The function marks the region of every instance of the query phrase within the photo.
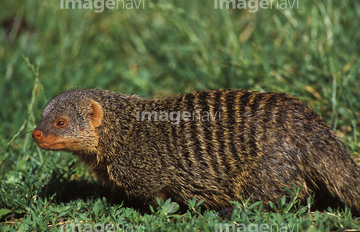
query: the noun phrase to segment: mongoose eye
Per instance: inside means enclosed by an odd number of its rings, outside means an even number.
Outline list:
[[[55,121],[55,126],[59,128],[63,128],[67,125],[67,121],[64,119],[59,119]]]

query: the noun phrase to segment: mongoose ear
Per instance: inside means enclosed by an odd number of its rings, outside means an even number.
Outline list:
[[[103,115],[103,110],[99,103],[95,101],[92,101],[91,104],[91,110],[92,110],[90,114],[91,118],[91,122],[94,127],[95,128],[100,126],[102,121]]]

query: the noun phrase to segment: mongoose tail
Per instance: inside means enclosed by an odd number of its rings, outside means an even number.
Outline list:
[[[360,168],[350,156],[347,149],[344,145],[338,138],[330,126],[326,123],[304,103],[304,107],[299,114],[295,110],[292,125],[296,125],[296,131],[292,131],[295,145],[302,148],[302,155],[300,159],[305,167],[309,167],[306,173],[308,184],[313,184],[314,192],[319,192],[319,188],[326,188],[331,195],[338,198],[341,202],[346,203],[355,211],[360,212]]]
[[[279,120],[277,131],[281,133],[281,140],[286,140],[277,146],[282,148],[278,154],[285,154],[288,160],[291,156],[297,159],[292,161],[298,168],[301,172],[305,182],[302,184],[306,193],[307,191],[310,197],[314,192],[321,195],[326,188],[329,194],[342,202],[347,204],[355,211],[360,213],[360,168],[351,157],[346,147],[339,139],[329,125],[324,121],[314,111],[310,109],[308,105],[297,99],[288,95],[284,95],[281,100],[281,107],[279,115],[284,118]],[[328,199],[320,199],[321,204],[323,202],[328,206],[336,202],[325,201]],[[294,182],[299,185],[302,181]],[[270,152],[267,156],[271,156]]]
[[[310,158],[311,174],[316,183],[323,183],[326,187],[331,195],[337,197],[342,202],[347,204],[358,213],[360,213],[360,169],[359,167],[350,156],[346,148],[339,140],[334,133],[330,129],[326,129],[327,125],[323,125],[323,130],[321,130],[321,125],[314,130],[318,130],[315,134],[324,139],[312,140],[311,136],[309,133],[308,142],[308,150],[311,150],[313,154]]]

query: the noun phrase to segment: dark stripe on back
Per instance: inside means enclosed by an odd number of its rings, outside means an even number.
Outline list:
[[[206,146],[205,138],[204,133],[204,125],[206,125],[206,122],[202,121],[200,117],[200,120],[192,120],[190,121],[191,125],[191,129],[194,133],[195,147],[194,151],[196,160],[200,163],[199,168],[202,170],[208,170],[209,166],[206,160],[206,158],[208,155],[208,149]],[[206,99],[208,95],[208,93],[204,91],[202,91],[197,95],[194,101],[194,106],[195,111],[197,110],[201,110],[201,115],[203,115],[208,109],[209,108],[207,104]]]
[[[227,150],[231,153],[226,155],[228,155],[232,157],[236,162],[235,163],[235,167],[237,170],[241,170],[241,160],[239,155],[239,151],[236,148],[236,144],[237,138],[236,138],[238,131],[236,130],[237,128],[236,116],[237,114],[235,106],[237,97],[240,93],[240,91],[236,90],[232,90],[227,92],[226,97],[226,103],[225,101],[228,116],[227,119],[227,125],[229,136],[226,138],[228,142],[227,143],[228,148]]]
[[[195,156],[196,150],[195,152],[195,147],[196,147],[194,138],[195,134],[195,132],[192,128],[191,124],[193,123],[191,122],[185,122],[182,117],[182,115],[185,111],[189,112],[193,112],[194,106],[195,93],[190,93],[185,95],[184,94],[183,99],[182,106],[179,112],[180,112],[180,121],[179,125],[184,131],[183,137],[184,141],[183,140],[184,148],[184,152],[186,152],[187,156],[187,161],[188,167],[189,169],[194,168],[192,169],[196,168]],[[188,172],[191,173],[193,172]]]
[[[263,126],[261,122],[261,117],[260,113],[261,101],[264,95],[264,93],[257,93],[253,95],[250,105],[251,109],[251,123],[249,123],[250,127],[250,135],[249,137],[250,139],[248,144],[250,145],[250,154],[255,157],[259,156],[258,155],[258,152],[260,148],[257,146],[258,137],[261,136],[261,127]]]
[[[179,124],[180,125],[171,124],[170,115],[171,112],[175,112],[179,111],[182,107],[183,101],[184,96],[178,96],[180,97],[173,98],[174,102],[168,112],[169,119],[168,123],[172,129],[174,138],[175,138],[178,157],[178,162],[179,168],[183,169],[186,173],[189,169],[188,165],[187,163],[188,158],[189,160],[189,155],[187,151],[183,140],[185,139],[184,134],[185,134],[184,127]],[[179,174],[183,174],[183,172],[179,172]]]
[[[247,122],[249,119],[247,114],[248,114],[246,107],[248,107],[250,98],[253,93],[248,91],[243,91],[241,95],[238,97],[238,101],[241,105],[240,110],[240,122],[238,123],[238,127],[239,135],[238,133],[240,144],[241,153],[245,156],[245,160],[248,154],[248,150],[247,139],[248,134],[247,129]]]
[[[225,138],[226,140],[224,133],[225,132],[224,128],[225,126],[223,121],[219,121],[221,122],[217,122],[216,134],[216,138],[218,142],[219,148],[219,152],[222,164],[221,168],[221,173],[223,177],[223,181],[227,179],[228,175],[227,173],[231,170],[231,167],[225,154]],[[215,114],[216,111],[220,108],[222,109],[224,113],[224,117],[227,117],[227,115],[224,97],[225,97],[224,91],[219,91],[215,93],[215,111],[211,113]]]
[[[220,156],[221,156],[218,144],[216,144],[220,141],[218,140],[216,131],[219,126],[217,126],[221,123],[218,121],[210,121],[208,125],[209,125],[208,129],[209,133],[209,139],[211,162],[211,166],[213,170],[217,173],[217,181],[220,182],[222,181],[222,176],[221,178],[222,172],[221,161]],[[219,105],[219,96],[218,98],[215,91],[209,91],[209,95],[210,95],[207,101],[209,106],[209,112],[213,113],[217,110],[220,109],[214,105],[220,106]]]

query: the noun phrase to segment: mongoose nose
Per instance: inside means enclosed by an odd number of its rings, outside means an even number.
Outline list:
[[[32,133],[32,136],[35,141],[39,141],[42,140],[43,136],[43,135],[42,131],[38,130],[34,130]]]

